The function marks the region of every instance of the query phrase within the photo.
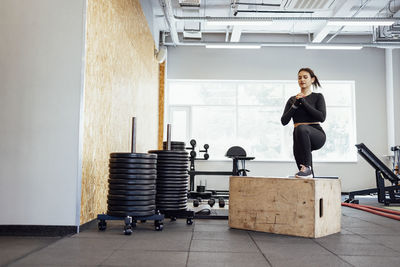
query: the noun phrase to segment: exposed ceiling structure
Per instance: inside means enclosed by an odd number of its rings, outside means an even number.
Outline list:
[[[162,33],[161,44],[174,46],[187,45],[205,46],[220,45],[232,47],[256,46],[303,46],[308,48],[333,46],[374,47],[385,47],[400,48],[400,0],[151,0],[156,21]]]

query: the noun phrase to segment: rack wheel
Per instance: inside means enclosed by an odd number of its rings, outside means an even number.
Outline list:
[[[163,223],[158,221],[155,221],[154,226],[155,224],[155,231],[162,231],[163,229]]]
[[[105,231],[107,226],[107,224],[105,220],[100,220],[98,223],[98,229],[101,231]]]
[[[193,223],[193,219],[191,218],[187,218],[186,222],[188,226],[189,225],[192,225]]]
[[[171,221],[176,221],[177,218],[175,217],[171,217]]]
[[[126,229],[124,231],[125,236],[126,235],[131,235],[132,233],[132,229],[130,228]]]
[[[390,201],[386,199],[384,201],[384,205],[387,206],[391,205],[390,204]]]

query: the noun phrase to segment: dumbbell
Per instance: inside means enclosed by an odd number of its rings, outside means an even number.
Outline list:
[[[215,203],[215,199],[212,198],[208,200],[208,203],[212,208]]]

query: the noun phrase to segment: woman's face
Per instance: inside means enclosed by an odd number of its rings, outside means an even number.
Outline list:
[[[305,89],[310,87],[314,81],[315,79],[316,78],[311,78],[311,74],[306,71],[300,71],[298,74],[298,83],[301,89]]]

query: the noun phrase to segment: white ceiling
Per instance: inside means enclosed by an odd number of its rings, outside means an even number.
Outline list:
[[[361,43],[376,46],[384,44],[400,47],[400,0],[245,0],[241,1],[237,0],[150,0],[152,5],[156,23],[162,32],[166,32],[165,45],[203,45],[209,43],[257,43],[266,45],[296,43],[300,44],[311,43]],[[327,20],[333,18],[399,18],[393,26],[327,26]],[[265,20],[272,18],[272,25],[256,26],[210,25],[206,22],[217,18],[232,20],[242,18],[254,20]]]

